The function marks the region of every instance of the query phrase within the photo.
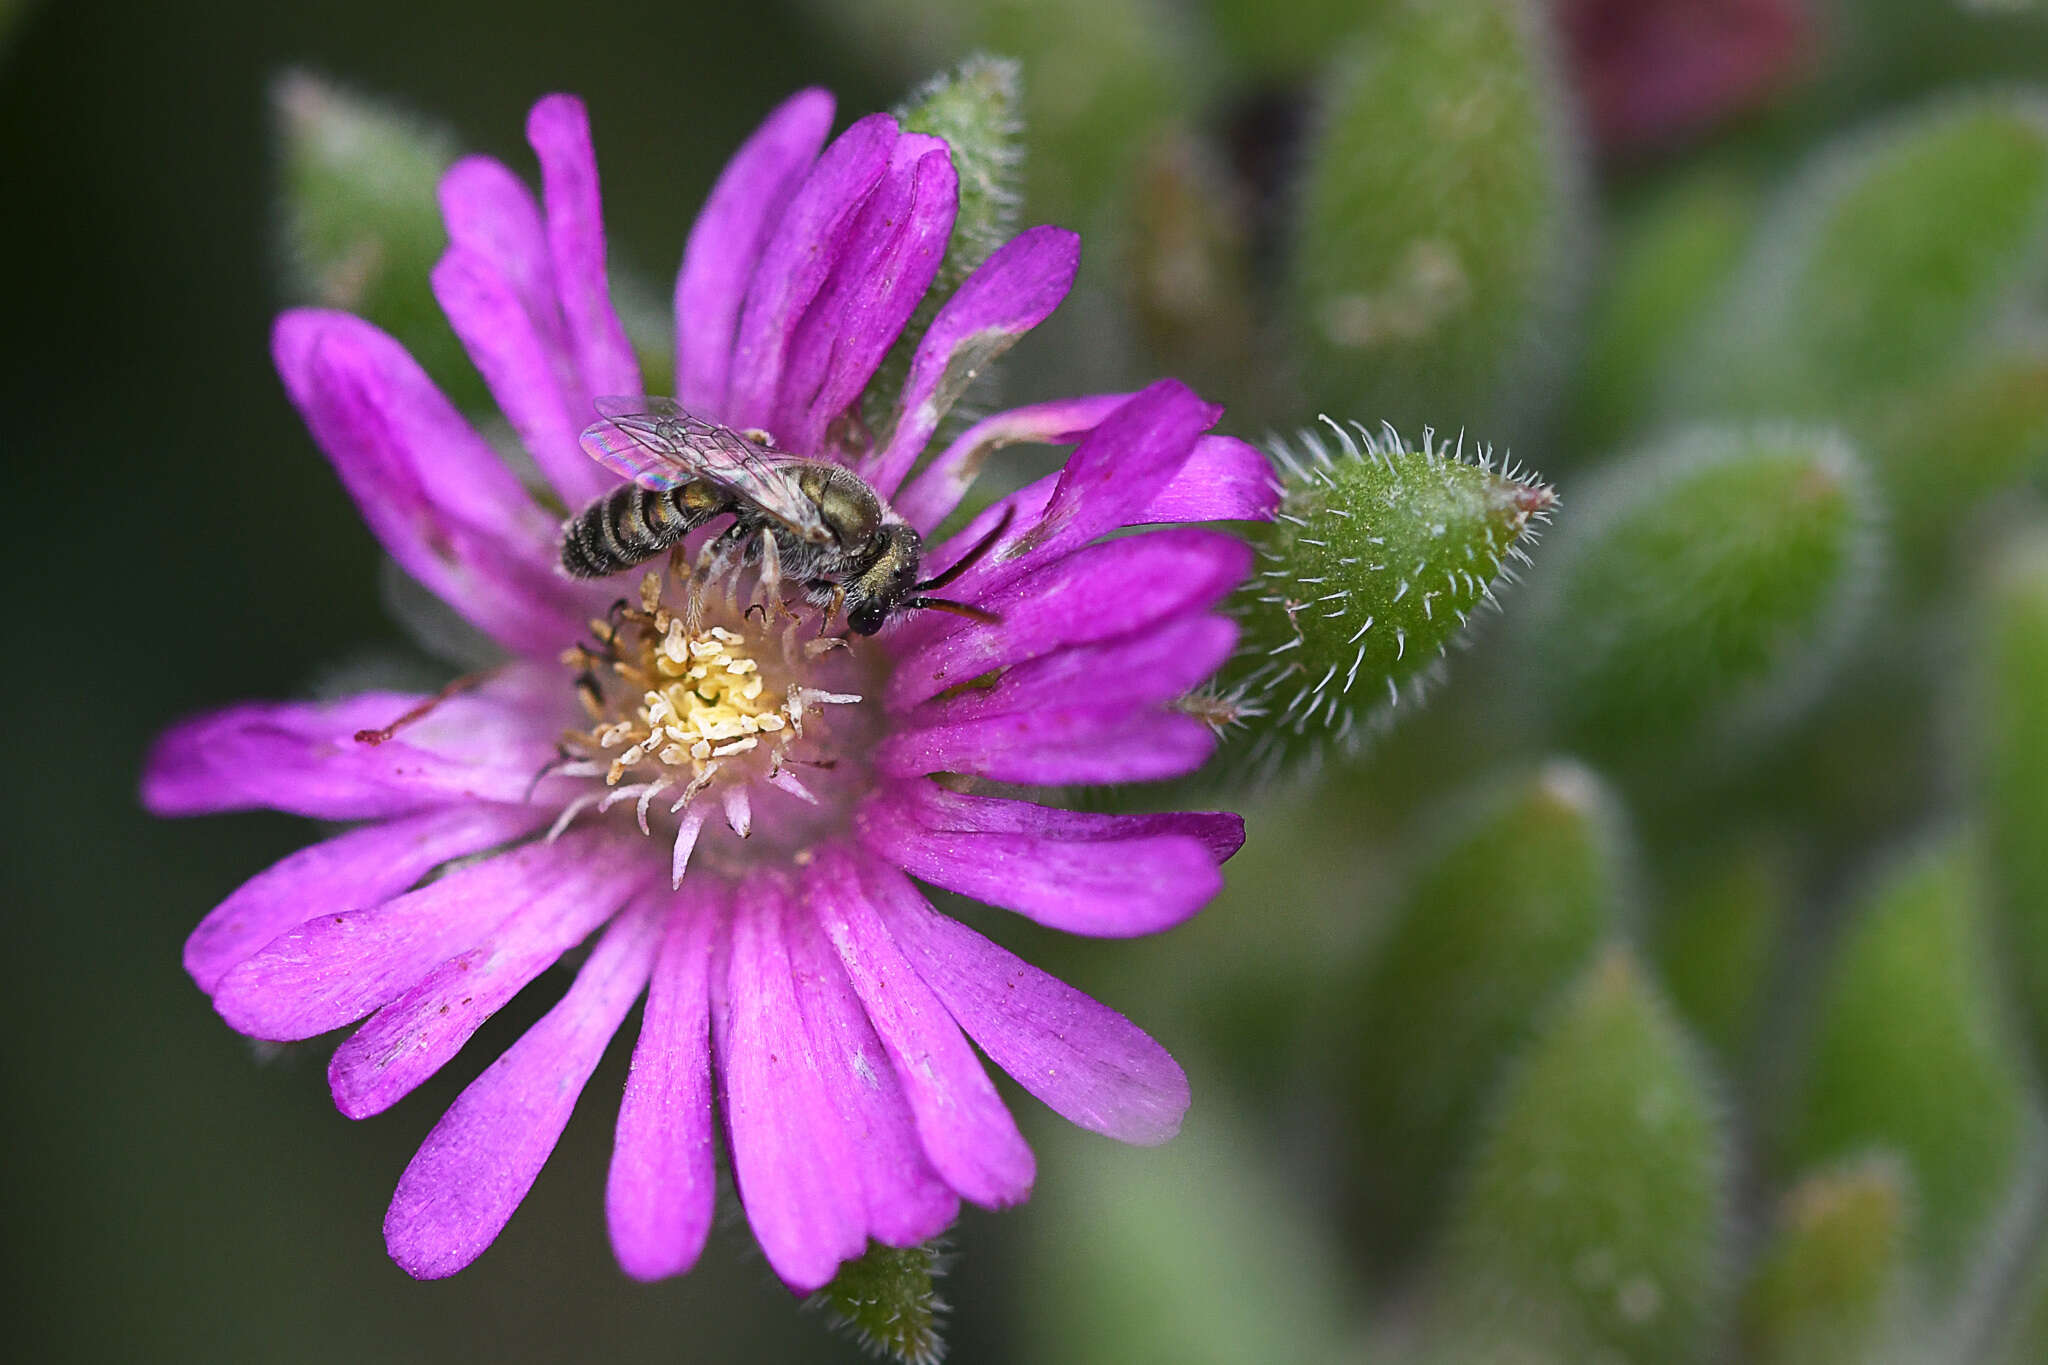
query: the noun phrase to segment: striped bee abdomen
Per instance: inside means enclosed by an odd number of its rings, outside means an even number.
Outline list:
[[[662,491],[626,484],[595,500],[564,527],[561,555],[563,567],[572,577],[604,578],[657,556],[730,504],[714,486],[698,481]]]

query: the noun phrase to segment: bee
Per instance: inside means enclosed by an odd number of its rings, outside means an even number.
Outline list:
[[[762,433],[744,433],[694,415],[666,397],[606,398],[594,401],[602,420],[583,431],[580,444],[600,464],[633,481],[595,499],[564,526],[560,561],[568,575],[586,579],[606,577],[658,556],[719,515],[730,514],[733,521],[704,547],[703,560],[721,573],[757,563],[772,587],[792,577],[829,621],[843,606],[852,632],[870,637],[902,612],[934,608],[988,623],[998,618],[976,607],[925,595],[956,579],[1000,537],[1007,518],[944,574],[920,580],[923,539],[870,485],[845,467],[776,450]]]

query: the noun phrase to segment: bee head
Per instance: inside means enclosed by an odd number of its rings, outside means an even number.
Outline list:
[[[848,585],[848,624],[855,634],[870,636],[878,632],[917,590],[922,547],[918,533],[907,525],[898,523],[885,526],[878,534],[879,545],[867,569]]]

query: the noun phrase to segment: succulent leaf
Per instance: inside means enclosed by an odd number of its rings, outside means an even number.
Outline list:
[[[1757,1365],[1857,1365],[1883,1357],[1910,1317],[1906,1260],[1911,1209],[1909,1179],[1902,1162],[1889,1154],[1866,1156],[1805,1178],[1781,1200],[1770,1237],[1751,1272],[1741,1307],[1741,1359]]]
[[[1703,1359],[1727,1304],[1726,1264],[1731,1233],[1729,1143],[1706,1077],[1677,1024],[1628,950],[1607,948],[1569,992],[1506,1087],[1448,1237],[1435,1334],[1456,1346],[1442,1360],[1594,1360],[1669,1365]]]
[[[1315,409],[1366,411],[1402,427],[1460,422],[1512,435],[1546,397],[1556,337],[1576,294],[1584,177],[1540,9],[1521,0],[1387,3],[1329,65],[1319,130],[1308,144],[1286,292],[1301,335],[1307,397]]]
[[[1822,988],[1806,1075],[1790,1116],[1783,1158],[1795,1170],[1879,1146],[1897,1151],[1907,1164],[1919,1200],[1915,1253],[1938,1297],[1957,1288],[1977,1245],[2010,1189],[2028,1129],[2031,1103],[2023,1070],[1996,1003],[1996,986],[1982,937],[1985,890],[1974,844],[1956,835],[1921,851],[1887,874],[1847,926]]]
[[[1382,1251],[1414,1241],[1469,1148],[1477,1120],[1507,1061],[1530,1034],[1542,1007],[1579,974],[1598,943],[1615,933],[1623,914],[1624,836],[1616,803],[1589,771],[1562,760],[1468,800],[1417,869],[1381,940],[1361,968],[1345,975],[1332,1021],[1344,1034],[1332,1050],[1342,1059],[1339,1079],[1366,1205],[1364,1222]]]

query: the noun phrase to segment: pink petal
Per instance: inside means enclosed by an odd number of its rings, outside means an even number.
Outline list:
[[[583,451],[577,439],[586,417],[572,407],[572,393],[582,387],[566,372],[573,366],[561,337],[535,317],[502,266],[474,250],[454,244],[431,273],[435,296],[508,421],[566,505],[578,509],[614,483],[610,475]],[[552,310],[552,298],[541,305]]]
[[[1187,1079],[1165,1050],[1121,1015],[1033,967],[959,923],[935,912],[901,875],[877,864],[868,864],[866,882],[890,932],[918,973],[987,1056],[1036,1097],[1075,1124],[1129,1143],[1154,1146],[1174,1136],[1191,1099]]]
[[[584,1085],[646,982],[659,936],[659,917],[643,908],[620,917],[597,945],[564,998],[462,1093],[424,1142],[399,1181],[383,1227],[392,1259],[416,1279],[443,1278],[468,1266],[494,1241],[530,1188],[557,1143]]]
[[[1207,680],[1228,657],[1237,637],[1237,625],[1224,617],[1197,612],[1100,643],[1063,649],[1002,671],[992,683],[926,701],[911,714],[909,723],[916,726],[959,723],[1044,707],[1047,698],[1084,697],[1089,708],[1107,712],[1149,708],[1175,700]]]
[[[963,1196],[986,1207],[1005,1207],[1028,1197],[1036,1164],[1014,1121],[959,1028],[905,958],[860,887],[857,861],[843,852],[820,853],[806,887],[806,899],[825,932],[889,1058],[914,1117],[923,1149],[943,1179]]]
[[[885,173],[898,135],[894,119],[877,113],[855,123],[830,144],[810,170],[763,249],[739,319],[724,420],[735,427],[762,427],[772,418],[790,343],[798,322],[822,288],[847,245],[851,227],[864,202]]]
[[[1222,880],[1207,842],[1187,834],[1161,833],[1114,839],[1070,840],[1038,833],[995,833],[931,827],[926,813],[891,790],[867,802],[857,817],[857,827],[870,846],[904,870],[928,882],[1022,914],[1049,927],[1091,936],[1130,937],[1167,929],[1195,915],[1221,888]]]
[[[655,898],[664,927],[648,999],[619,1114],[606,1195],[607,1219],[615,1255],[628,1274],[649,1281],[686,1272],[701,1252],[714,1216],[716,1184],[714,1134],[712,1129],[708,983],[716,938],[722,931],[726,913],[719,881],[697,878],[679,891]]]
[[[713,1006],[714,1035],[735,1179],[746,1216],[770,1266],[795,1292],[810,1292],[830,1281],[842,1261],[861,1255],[867,1244],[867,1210],[848,1136],[824,1084],[795,991],[784,929],[787,893],[769,878],[755,877],[740,890],[733,917],[727,984]]]
[[[586,110],[580,98],[556,93],[538,101],[529,114],[526,134],[541,164],[549,246],[571,353],[575,356],[586,397],[640,394],[640,372],[632,346],[612,304],[606,272],[606,244],[597,167]]]
[[[1203,432],[1221,416],[1221,409],[1205,403],[1177,381],[1162,379],[1112,412],[1085,437],[1060,473],[1040,516],[1015,519],[987,553],[947,589],[962,600],[980,601],[1023,576],[1115,530],[1139,523],[1147,508],[1189,461]],[[906,633],[919,643],[966,627],[957,617],[941,620],[929,613]],[[934,555],[933,565],[950,563],[948,556]]]
[[[357,731],[385,727],[427,699],[418,695],[376,692],[327,703],[247,703],[181,722],[159,738],[144,765],[142,801],[154,814],[179,815],[265,807],[325,819],[376,819],[461,800],[524,804],[539,769],[554,756],[553,736],[559,729],[546,714],[523,710],[482,692],[448,699],[426,718],[379,745],[359,742]]]
[[[1062,841],[1109,841],[1166,834],[1182,834],[1201,840],[1216,863],[1225,862],[1243,846],[1245,822],[1237,814],[1214,812],[1180,812],[1131,815],[1074,811],[1022,801],[956,792],[925,780],[896,787],[891,796],[913,811],[916,821],[930,829],[1004,834],[1029,834]]]
[[[1162,712],[1133,714],[1083,705],[1013,713],[960,723],[898,731],[877,749],[872,761],[878,770],[895,778],[950,772],[1027,785],[1102,785],[1160,780],[1193,772],[1214,752],[1215,736],[1206,725],[1185,714]]]
[[[492,847],[535,829],[546,814],[540,808],[464,803],[359,828],[298,851],[243,884],[202,921],[185,943],[184,965],[199,986],[210,994],[226,971],[293,927],[308,920],[376,905],[410,888],[429,871],[447,861]]]
[[[936,276],[950,237],[958,201],[958,181],[943,142],[935,138],[905,134],[896,142],[891,169],[867,200],[849,234],[849,241],[832,275],[799,324],[793,338],[772,427],[793,451],[822,450],[827,427],[856,401]]]
[[[645,889],[659,869],[652,859],[628,859],[610,864],[580,867],[517,908],[475,945],[442,962],[396,1000],[381,1008],[333,1054],[328,1071],[336,1108],[350,1118],[361,1119],[389,1108],[449,1062],[477,1029],[543,971],[609,919],[629,899]]]
[[[950,687],[975,679],[994,668],[1016,665],[1067,647],[1109,640],[1206,607],[1223,598],[1250,570],[1252,553],[1244,543],[1219,532],[1174,528],[1088,547],[1014,581],[984,598],[967,598],[1000,615],[997,624],[977,623],[921,646],[915,620],[900,632],[909,646],[891,676],[884,695],[890,711],[899,713]]]
[[[824,1090],[842,1125],[864,1203],[866,1235],[887,1245],[911,1247],[939,1234],[956,1218],[960,1201],[926,1157],[896,1071],[809,906],[792,903],[784,925],[796,992]]]
[[[1130,524],[1167,524],[1241,520],[1270,522],[1280,502],[1282,488],[1269,459],[1254,446],[1232,437],[1210,435],[1199,438],[1189,459],[1152,499]]]
[[[990,454],[1010,444],[1069,444],[1080,440],[1109,414],[1129,400],[1130,394],[1107,394],[1052,401],[998,413],[973,424],[901,488],[891,502],[896,511],[928,537],[957,506]],[[1050,496],[1052,481],[1047,481],[1046,496]]]
[[[767,238],[823,144],[832,119],[833,99],[824,90],[806,89],[778,107],[726,165],[691,230],[675,292],[678,402],[709,417],[724,414],[734,336],[742,303]]]
[[[559,892],[563,882],[580,879],[578,870],[630,858],[638,849],[616,836],[593,830],[572,832],[555,843],[532,843],[451,873],[419,889],[372,907],[314,918],[284,934],[225,974],[215,990],[214,1005],[230,1025],[250,1036],[279,1040],[304,1039],[350,1023],[400,996],[442,962],[483,940],[498,924],[530,902]]]
[[[407,572],[511,650],[550,656],[576,635],[583,610],[577,590],[555,572],[557,529],[397,342],[358,318],[315,310],[297,310],[280,316],[273,333],[273,354],[288,391],[375,535]]]
[[[565,336],[562,331],[544,222],[531,192],[515,173],[494,158],[471,155],[458,160],[441,180],[437,194],[450,245],[491,264],[501,274],[549,353],[568,360]]]
[[[1078,265],[1080,246],[1076,233],[1042,225],[1024,231],[991,254],[940,309],[916,350],[901,398],[901,409],[887,444],[860,472],[886,496],[894,494],[944,417],[979,370],[991,362],[1056,309],[1069,290]]]

